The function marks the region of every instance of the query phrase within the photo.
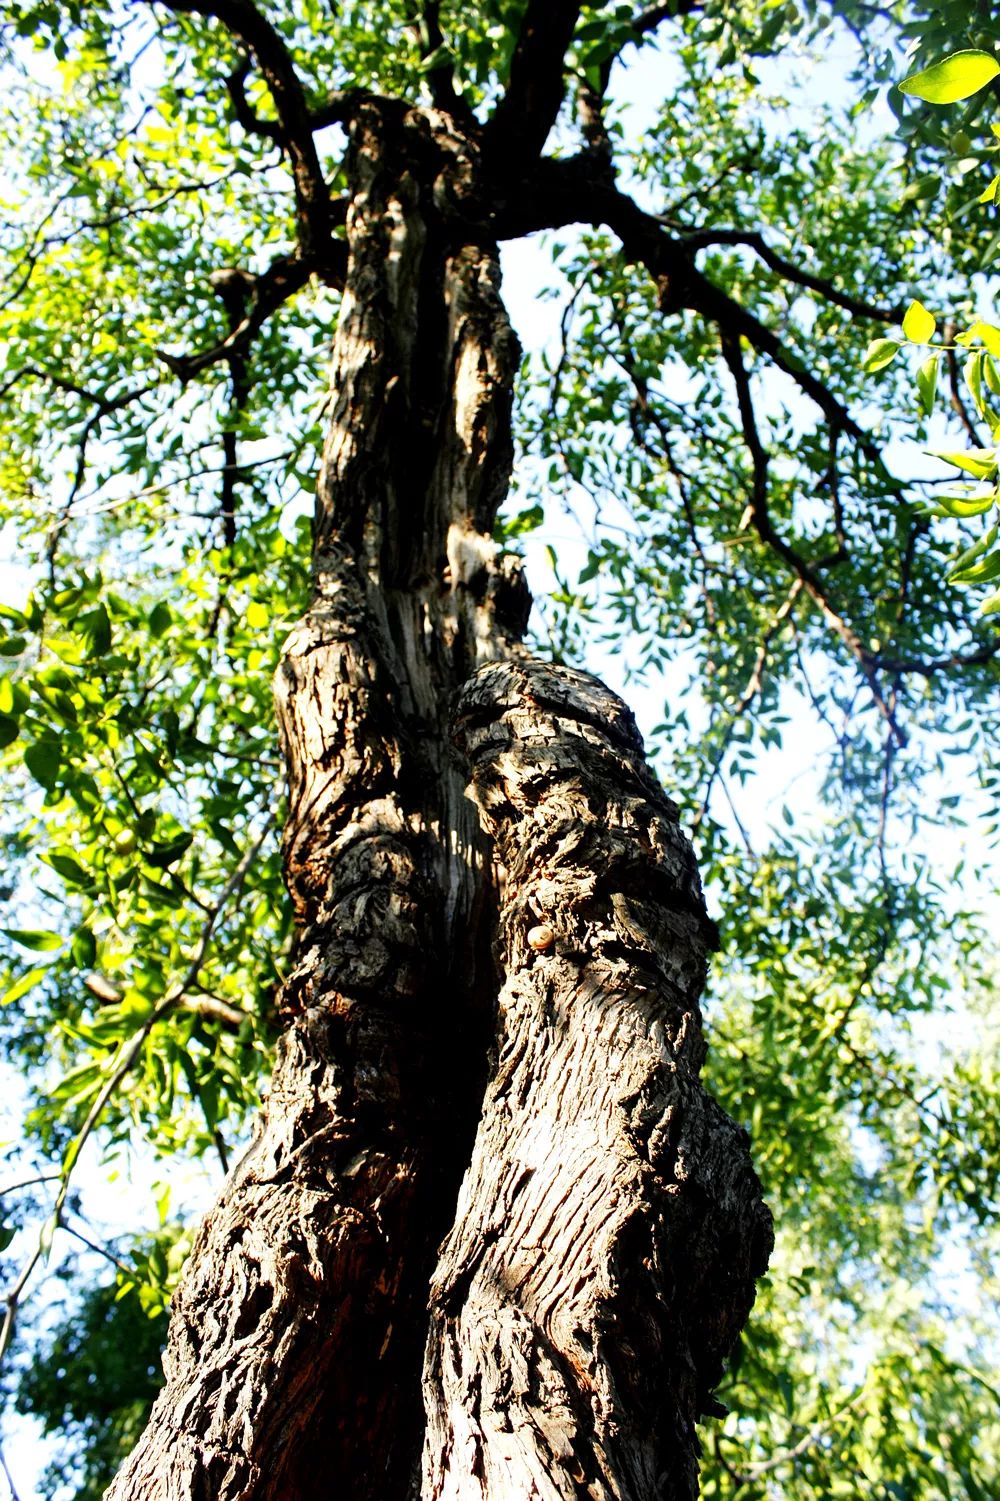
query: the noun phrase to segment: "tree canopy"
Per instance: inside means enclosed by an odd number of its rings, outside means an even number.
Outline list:
[[[284,639],[309,602],[309,519],[329,402],[325,370],[346,268],[344,126],[365,96],[436,108],[480,132],[494,169],[489,231],[502,244],[541,234],[546,255],[544,338],[522,326],[514,484],[496,538],[548,584],[531,624],[541,654],[615,674],[638,706],[654,767],[693,836],[719,941],[706,1000],[709,1088],[747,1129],[778,1235],[770,1272],[703,1431],[705,1497],[981,1499],[999,1491],[997,953],[988,918],[999,788],[997,622],[978,608],[996,583],[975,569],[984,511],[924,449],[986,453],[994,481],[1000,335],[987,306],[996,247],[996,83],[944,107],[898,92],[899,80],[963,48],[994,56],[1000,45],[991,4],[789,0],[557,5],[215,0],[119,5],[19,1],[2,5],[5,224],[0,232],[0,514],[13,558],[1,617],[0,733],[5,777],[2,1039],[28,1091],[23,1141],[7,1150],[9,1180],[52,1179],[5,1196],[10,1304],[3,1339],[5,1398],[77,1443],[60,1494],[99,1495],[151,1396],[143,1313],[160,1318],[186,1232],[167,1201],[102,1241],[103,1209],[78,1188],[84,1154],[152,1153],[167,1183],[182,1159],[227,1163],[242,1147],[269,1073],[292,925],[281,860],[282,784],[270,687]],[[78,1250],[83,1234],[119,1264],[81,1261],[77,1312],[31,1305],[48,1256]],[[632,124],[635,78],[657,79],[648,128]],[[125,1381],[113,1351],[124,1339],[142,1356]],[[932,338],[936,318],[938,352],[880,356]],[[766,815],[767,787],[795,776]]]

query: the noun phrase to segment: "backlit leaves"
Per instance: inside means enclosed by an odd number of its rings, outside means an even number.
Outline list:
[[[925,69],[908,77],[899,84],[900,91],[933,104],[946,105],[965,99],[978,92],[1000,74],[1000,64],[991,53],[970,49],[954,53]]]

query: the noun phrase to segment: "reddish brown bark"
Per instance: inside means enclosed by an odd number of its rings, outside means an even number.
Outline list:
[[[285,871],[301,928],[283,1001],[289,1019],[256,1140],[203,1225],[175,1303],[166,1362],[168,1380],[142,1442],[108,1494],[115,1498],[388,1498],[405,1493],[420,1452],[419,1376],[434,1249],[450,1220],[482,1089],[492,973],[488,944],[477,941],[484,840],[449,738],[450,699],[467,673],[517,631],[518,581],[496,562],[489,532],[509,475],[511,386],[519,352],[497,294],[496,253],[475,223],[468,149],[440,114],[370,108],[355,122],[351,160],[350,269],[334,351],[332,413],[316,509],[315,603],[287,642],[275,689],[290,784]]]

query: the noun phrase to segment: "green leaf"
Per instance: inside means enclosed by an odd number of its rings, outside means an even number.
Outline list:
[[[981,350],[972,353],[965,362],[964,371],[964,376],[967,386],[979,413],[984,415],[984,404],[983,381],[985,353]]]
[[[969,347],[977,340],[983,344],[990,354],[1000,357],[1000,328],[977,319],[972,325],[967,332],[959,336],[956,342]]]
[[[962,571],[979,559],[995,545],[1000,531],[1000,524],[994,523],[990,530],[956,558],[952,564],[948,576],[950,581],[955,573]]]
[[[36,781],[47,790],[51,790],[55,785],[58,778],[61,760],[60,747],[56,741],[47,739],[34,742],[24,750],[24,762],[28,770]]]
[[[46,976],[47,970],[44,966],[28,971],[9,987],[0,999],[0,1008],[14,1003],[22,998],[32,990]]]
[[[1000,73],[1000,64],[990,53],[971,49],[957,52],[906,79],[898,85],[900,92],[937,105],[953,103],[971,96],[983,88]]]
[[[904,202],[927,202],[936,196],[941,186],[941,179],[939,173],[925,173],[909,184],[901,195]]]
[[[498,525],[499,541],[524,535],[536,529],[544,523],[544,512],[541,505],[536,504],[523,510],[506,521],[501,521]]]
[[[157,868],[165,869],[176,862],[190,846],[193,841],[193,834],[185,833],[171,840],[155,844],[146,852],[145,857],[149,864]]]
[[[996,590],[985,598],[980,605],[978,613],[982,616],[993,614],[1000,612],[1000,590]]]
[[[898,341],[887,338],[879,338],[870,342],[866,349],[861,368],[867,373],[871,373],[879,370],[890,364],[902,347]]]
[[[981,204],[992,203],[997,201],[998,190],[1000,190],[1000,174],[997,174],[976,201]]]
[[[148,620],[151,633],[156,639],[160,639],[170,627],[172,620],[172,613],[168,604],[159,601],[150,612]]]
[[[988,582],[1000,576],[1000,550],[990,553],[979,561],[966,568],[952,570],[948,575],[949,583],[967,585]]]
[[[48,864],[61,876],[72,885],[83,886],[89,884],[91,878],[89,874],[79,863],[72,854],[65,850],[50,850],[45,858]]]
[[[112,638],[111,624],[107,609],[103,604],[99,604],[80,618],[76,626],[87,636],[89,643],[89,656],[93,658],[106,655],[110,649]]]
[[[920,404],[924,413],[929,415],[933,407],[935,398],[940,356],[936,353],[929,356],[921,365],[917,374],[917,387]]]
[[[984,495],[941,495],[936,498],[936,504],[928,509],[927,514],[965,519],[988,512],[996,502],[996,491],[992,490]]]
[[[0,931],[9,939],[24,948],[36,951],[51,951],[63,947],[63,940],[60,935],[46,930],[27,930],[2,928]]]
[[[0,1252],[4,1251],[9,1247],[17,1232],[15,1227],[10,1226],[3,1223],[0,1227]]]
[[[1000,375],[992,358],[988,356],[984,360],[983,371],[987,388],[995,395],[1000,395]]]
[[[96,940],[92,932],[87,927],[80,927],[75,933],[71,941],[70,951],[73,962],[77,967],[86,970],[94,967],[97,957],[97,947]]]
[[[951,451],[929,450],[933,456],[970,474],[976,479],[985,480],[992,478],[997,470],[997,460],[996,449],[970,449],[965,451]]]
[[[60,1223],[60,1215],[56,1210],[46,1221],[42,1228],[39,1238],[39,1246],[43,1259],[47,1261],[50,1253],[55,1233]]]
[[[919,300],[913,300],[903,318],[902,327],[904,335],[913,343],[925,344],[932,338],[937,326],[935,318]]]

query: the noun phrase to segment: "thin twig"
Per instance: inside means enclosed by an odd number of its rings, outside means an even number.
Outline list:
[[[766,1460],[752,1465],[744,1472],[731,1469],[730,1473],[739,1484],[750,1484],[786,1464],[793,1463],[810,1449],[842,1418],[859,1405],[866,1394],[866,1388],[862,1386],[853,1397],[834,1413],[814,1424],[797,1444]],[[729,1435],[721,1434],[719,1438],[728,1439]]]
[[[10,1501],[20,1501],[20,1499],[12,1478],[3,1450],[2,1446],[0,1446],[0,1467],[2,1470],[9,1489],[10,1497]]]
[[[905,305],[885,307],[856,298],[839,290],[832,281],[804,270],[801,265],[790,261],[773,250],[760,232],[709,228],[690,232],[681,236],[681,243],[691,251],[718,245],[750,248],[775,275],[796,285],[800,285],[814,291],[828,302],[839,307],[857,317],[884,323],[899,323],[905,311]]]
[[[906,744],[906,738],[882,689],[877,672],[879,661],[875,653],[868,649],[848,621],[834,606],[826,589],[820,581],[813,566],[775,530],[770,517],[768,498],[768,456],[759,435],[751,388],[738,339],[723,328],[720,333],[723,357],[733,378],[745,441],[753,467],[753,485],[749,509],[750,517],[761,540],[786,563],[797,576],[828,622],[855,658],[865,678],[874,701],[900,745]]]
[[[56,1173],[52,1174],[41,1174],[0,1187],[0,1198],[34,1185],[55,1181],[60,1178],[61,1174]]]
[[[804,587],[801,580],[796,578],[761,638],[752,672],[744,690],[729,716],[727,725],[710,767],[700,807],[692,822],[692,832],[697,833],[707,813],[714,783],[720,777],[722,763],[739,720],[763,688],[764,673],[773,640],[792,613],[795,602]],[[749,841],[745,839],[750,853]]]
[[[130,1267],[106,1247],[92,1240],[82,1232],[62,1220],[60,1227],[62,1231],[78,1241],[88,1249],[111,1263],[124,1275],[130,1278],[134,1277],[134,1268]]]
[[[158,1024],[178,1006],[195,983],[204,961],[218,919],[231,898],[239,891],[254,860],[271,829],[274,819],[273,813],[234,869],[202,926],[198,944],[183,979],[152,1011],[131,1039],[120,1047],[117,1059],[93,1103],[82,1126],[67,1151],[61,1174],[61,1185],[52,1209],[35,1248],[6,1299],[6,1310],[0,1334],[0,1368],[12,1342],[17,1312],[23,1292],[39,1262],[46,1257],[53,1233],[61,1224],[73,1172],[81,1152],[100,1120],[106,1106],[136,1062],[147,1039]]]

